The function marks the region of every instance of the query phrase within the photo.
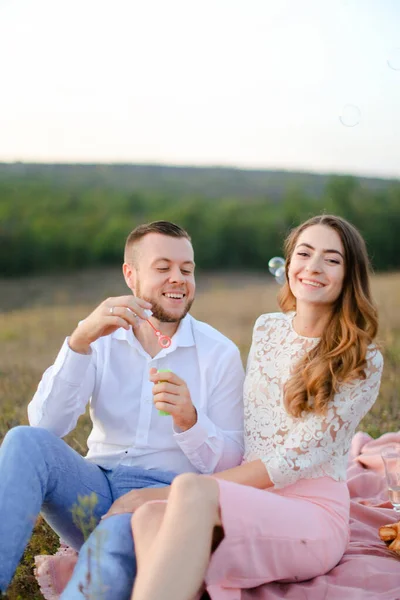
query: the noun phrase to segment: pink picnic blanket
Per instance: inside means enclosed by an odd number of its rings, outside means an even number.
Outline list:
[[[350,542],[342,559],[336,567],[326,574],[305,582],[289,584],[271,583],[247,590],[242,590],[241,600],[336,600],[400,600],[400,557],[389,551],[379,537],[378,530],[380,526],[398,521],[398,517],[389,503],[384,475],[383,464],[380,454],[384,447],[396,443],[400,444],[400,431],[396,433],[388,433],[375,440],[365,433],[359,432],[353,438],[347,475],[351,499],[350,522]],[[57,600],[71,574],[76,558],[76,553],[64,548],[59,555],[36,557],[36,575],[43,594],[46,600]]]

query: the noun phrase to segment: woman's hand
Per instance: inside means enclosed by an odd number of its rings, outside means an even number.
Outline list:
[[[169,496],[170,486],[156,488],[155,487],[133,490],[123,495],[114,502],[107,513],[101,518],[104,519],[113,515],[127,513],[132,513],[138,509],[142,505],[149,501],[156,500],[167,500],[168,496]]]

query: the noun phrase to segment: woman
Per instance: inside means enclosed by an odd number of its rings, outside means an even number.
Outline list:
[[[172,483],[167,502],[149,502],[138,509],[131,520],[139,570],[131,600],[190,600],[206,587],[211,599],[238,600],[242,590],[275,581],[289,582],[306,580],[329,571],[340,561],[348,541],[349,495],[345,479],[349,447],[356,427],[375,401],[378,393],[383,363],[381,354],[373,344],[377,329],[377,314],[371,299],[367,255],[364,242],[357,230],[341,217],[323,215],[310,219],[291,232],[286,242],[286,283],[280,292],[279,303],[283,313],[261,315],[255,323],[244,391],[246,452],[243,465],[212,476],[181,475]]]

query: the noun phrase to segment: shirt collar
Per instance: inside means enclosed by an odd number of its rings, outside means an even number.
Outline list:
[[[195,345],[195,342],[193,334],[192,323],[193,319],[188,313],[181,321],[176,332],[175,333],[172,338],[172,345],[167,349],[167,353],[174,350],[178,347],[190,347]],[[133,332],[132,327],[128,330],[121,327],[110,335],[114,338],[123,341],[127,341],[131,346],[135,346],[139,343]]]

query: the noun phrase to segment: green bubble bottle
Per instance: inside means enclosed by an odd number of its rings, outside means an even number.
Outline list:
[[[158,414],[161,416],[170,416],[170,413],[160,410],[159,409]],[[171,372],[171,370],[169,369],[158,369],[157,371],[158,373],[167,372]]]

